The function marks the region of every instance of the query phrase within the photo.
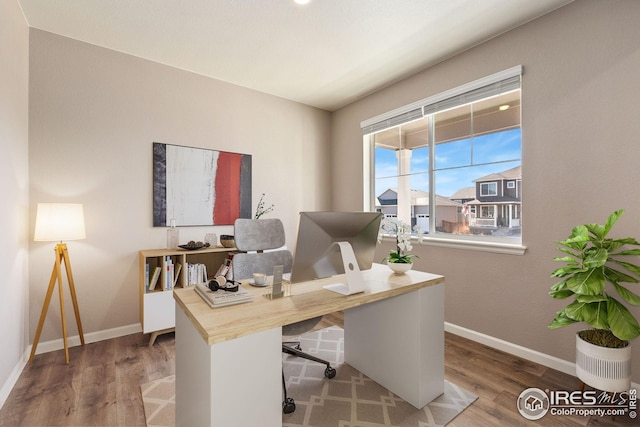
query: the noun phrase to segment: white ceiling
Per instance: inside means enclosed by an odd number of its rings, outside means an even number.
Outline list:
[[[569,3],[574,0],[313,0],[305,6],[296,5],[293,0],[19,0],[29,26],[161,63],[331,111],[469,48]]]

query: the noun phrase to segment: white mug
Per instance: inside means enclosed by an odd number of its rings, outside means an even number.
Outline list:
[[[265,273],[254,273],[253,276],[254,283],[257,285],[265,285],[267,280],[267,277]]]

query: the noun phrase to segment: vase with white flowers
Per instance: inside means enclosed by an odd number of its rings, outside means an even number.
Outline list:
[[[410,226],[404,222],[395,218],[384,218],[381,223],[381,234],[395,235],[396,246],[395,251],[390,251],[389,255],[382,260],[397,274],[402,274],[411,269],[413,265],[413,258],[418,258],[418,256],[413,254],[408,254],[413,248],[411,241],[412,234]],[[418,235],[422,233],[416,225],[415,229]]]

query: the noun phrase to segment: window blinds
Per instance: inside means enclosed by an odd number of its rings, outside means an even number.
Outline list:
[[[513,90],[520,88],[520,75],[504,80],[473,90],[461,94],[456,96],[450,97],[441,101],[434,102],[423,107],[423,114],[427,115],[446,110],[476,101],[498,95]]]
[[[418,119],[431,114],[511,91],[520,88],[521,82],[522,66],[517,66],[453,89],[419,101],[365,121],[360,124],[364,135],[371,134]]]
[[[423,117],[422,107],[417,108],[390,118],[378,122],[363,128],[363,133],[368,134],[375,133],[382,130],[400,125]]]

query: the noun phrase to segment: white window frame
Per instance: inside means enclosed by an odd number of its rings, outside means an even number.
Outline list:
[[[375,148],[372,137],[376,128],[381,130],[422,117],[422,105],[428,105],[483,87],[517,76],[522,76],[522,66],[519,65],[424,99],[415,102],[361,122],[364,135],[363,140],[364,200],[363,210],[368,211],[375,211],[374,176],[374,156]],[[415,244],[462,249],[466,249],[505,254],[523,255],[527,249],[522,243],[522,237],[520,242],[514,242],[513,240],[496,238],[480,240],[474,237],[462,235],[448,235],[444,238],[442,234],[429,234],[419,239],[415,238]],[[431,197],[430,206],[435,206],[435,194],[430,192]],[[385,239],[391,240],[396,238],[387,235]],[[429,181],[433,182],[433,175]]]

